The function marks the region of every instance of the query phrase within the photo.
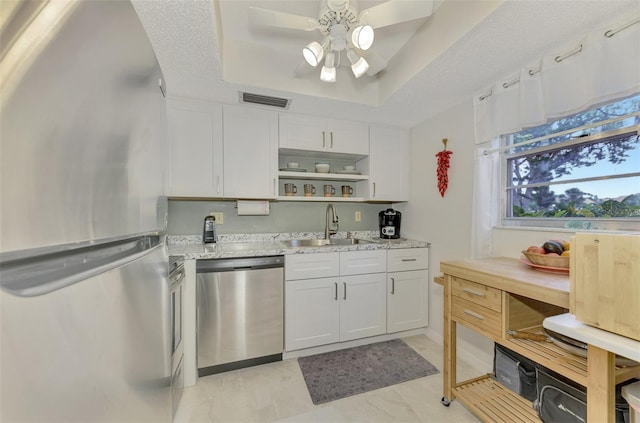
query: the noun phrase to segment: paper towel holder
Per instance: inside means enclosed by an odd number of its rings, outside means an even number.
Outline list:
[[[264,201],[256,200],[248,201],[250,200],[237,200],[235,208],[237,209],[237,213],[239,216],[248,215],[269,215],[271,207],[269,201],[265,200]]]

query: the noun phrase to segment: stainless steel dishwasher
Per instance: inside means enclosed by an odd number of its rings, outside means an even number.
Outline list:
[[[259,364],[282,360],[284,323],[283,308],[284,286],[284,256],[269,256],[265,257],[196,260],[197,286],[197,364],[199,377]]]

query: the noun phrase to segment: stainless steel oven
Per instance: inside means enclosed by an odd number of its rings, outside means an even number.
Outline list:
[[[183,259],[179,256],[170,256],[170,263],[169,277],[170,283],[170,309],[172,360],[172,378],[171,382],[172,406],[172,414],[175,415],[182,393],[184,385],[184,379],[182,370],[184,350],[183,345],[183,296],[185,272]]]

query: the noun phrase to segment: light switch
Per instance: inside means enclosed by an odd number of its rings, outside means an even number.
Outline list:
[[[359,211],[355,211],[355,220],[356,222],[360,222],[361,220],[361,212]]]

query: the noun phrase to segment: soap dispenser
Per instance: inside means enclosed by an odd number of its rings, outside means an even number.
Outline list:
[[[205,217],[204,221],[203,232],[203,243],[216,243],[217,241],[216,225],[215,220],[215,216],[210,215]]]

